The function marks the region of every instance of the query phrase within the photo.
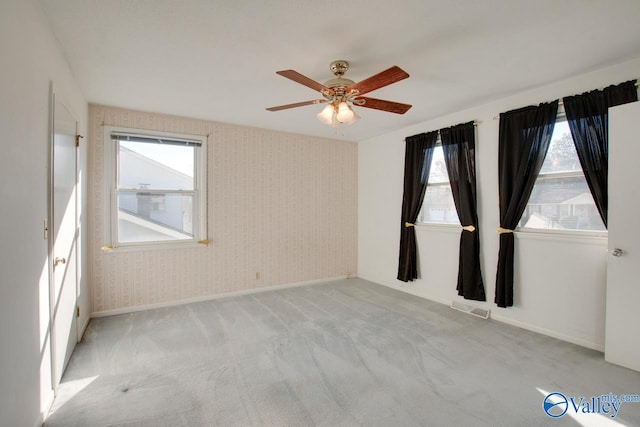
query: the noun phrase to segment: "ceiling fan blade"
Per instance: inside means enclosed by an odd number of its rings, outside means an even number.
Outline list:
[[[296,82],[306,86],[319,92],[330,89],[325,86],[297,72],[293,70],[282,70],[275,73],[292,80]]]
[[[328,100],[324,99],[317,99],[315,100],[307,101],[290,104],[277,106],[268,108],[266,108],[266,110],[271,111],[278,111],[286,109],[294,108],[308,105],[325,103]]]
[[[390,68],[366,79],[359,82],[347,88],[347,92],[354,89],[358,90],[358,94],[364,94],[402,80],[408,78],[410,75],[396,65]]]
[[[390,112],[398,114],[403,114],[407,112],[412,106],[412,105],[383,100],[373,98],[365,97],[357,97],[354,101],[362,101],[363,99],[364,103],[354,102],[354,105],[374,109]]]

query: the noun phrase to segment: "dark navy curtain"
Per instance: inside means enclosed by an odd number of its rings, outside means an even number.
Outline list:
[[[508,307],[513,305],[514,230],[521,218],[542,165],[548,149],[556,120],[558,104],[557,100],[550,103],[544,103],[537,106],[530,106],[500,114],[499,137],[499,209],[500,213],[499,244],[499,256],[496,279],[495,302],[499,307]]]
[[[636,79],[616,85],[609,86],[603,90],[596,90],[578,95],[562,98],[568,122],[579,159],[590,190],[605,227],[607,226],[608,191],[608,108],[638,100],[636,85]]]
[[[475,128],[473,121],[440,130],[443,152],[456,210],[463,229],[460,236],[459,253],[459,262],[457,286],[458,295],[470,300],[486,301],[486,297],[481,272],[479,254],[480,243],[478,229],[477,200],[475,162]]]
[[[437,131],[406,137],[404,185],[401,218],[400,245],[399,255],[398,280],[406,282],[417,279],[417,250],[414,224],[421,208],[427,186],[433,151],[437,138]]]

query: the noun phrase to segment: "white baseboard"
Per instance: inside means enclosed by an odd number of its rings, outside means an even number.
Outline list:
[[[604,344],[600,344],[587,340],[567,335],[551,330],[515,320],[502,316],[493,314],[492,311],[491,318],[497,321],[524,329],[554,338],[574,344],[594,350],[601,352],[604,352]]]
[[[44,423],[44,414],[40,413],[34,425],[34,427],[42,427]]]
[[[354,276],[340,276],[329,278],[299,282],[238,291],[204,296],[184,299],[144,305],[127,307],[101,311],[91,313],[90,317],[95,318],[111,316],[167,307],[182,305],[192,303],[212,300],[232,297],[259,293],[276,290],[305,286],[336,281],[349,278]]]
[[[527,323],[511,319],[505,316],[495,314],[495,311],[491,311],[490,318],[496,321],[514,326],[574,344],[597,351],[604,352],[604,344],[567,335],[548,329]],[[363,276],[359,276],[360,278],[403,292],[422,298],[449,306],[451,302],[451,300],[415,291],[401,284],[396,285],[384,282]]]
[[[396,290],[403,292],[429,300],[435,302],[449,306],[452,300],[446,299],[435,296],[422,293],[409,288],[401,282],[398,284],[394,284],[377,280],[375,279],[360,275],[359,278],[370,281],[377,284]]]
[[[78,342],[80,342],[89,323],[91,318],[91,316],[88,316],[83,324],[81,325],[78,336]]]
[[[34,422],[34,427],[42,427],[46,418],[49,413],[54,402],[55,395],[52,389],[46,399],[46,401],[42,407],[42,412],[38,416],[35,423]]]

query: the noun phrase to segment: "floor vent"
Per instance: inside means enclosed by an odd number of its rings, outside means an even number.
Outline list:
[[[490,310],[476,307],[460,302],[456,301],[452,301],[451,306],[453,309],[467,313],[484,319],[489,319]]]

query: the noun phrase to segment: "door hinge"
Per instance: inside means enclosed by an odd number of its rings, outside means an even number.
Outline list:
[[[48,223],[48,219],[45,219],[44,222],[43,232],[43,236],[45,240],[48,239],[48,230],[49,232]]]
[[[76,308],[76,317],[80,317],[80,308],[78,305]]]
[[[76,137],[76,147],[79,147],[80,143],[80,139],[85,137],[83,135],[77,134]]]

